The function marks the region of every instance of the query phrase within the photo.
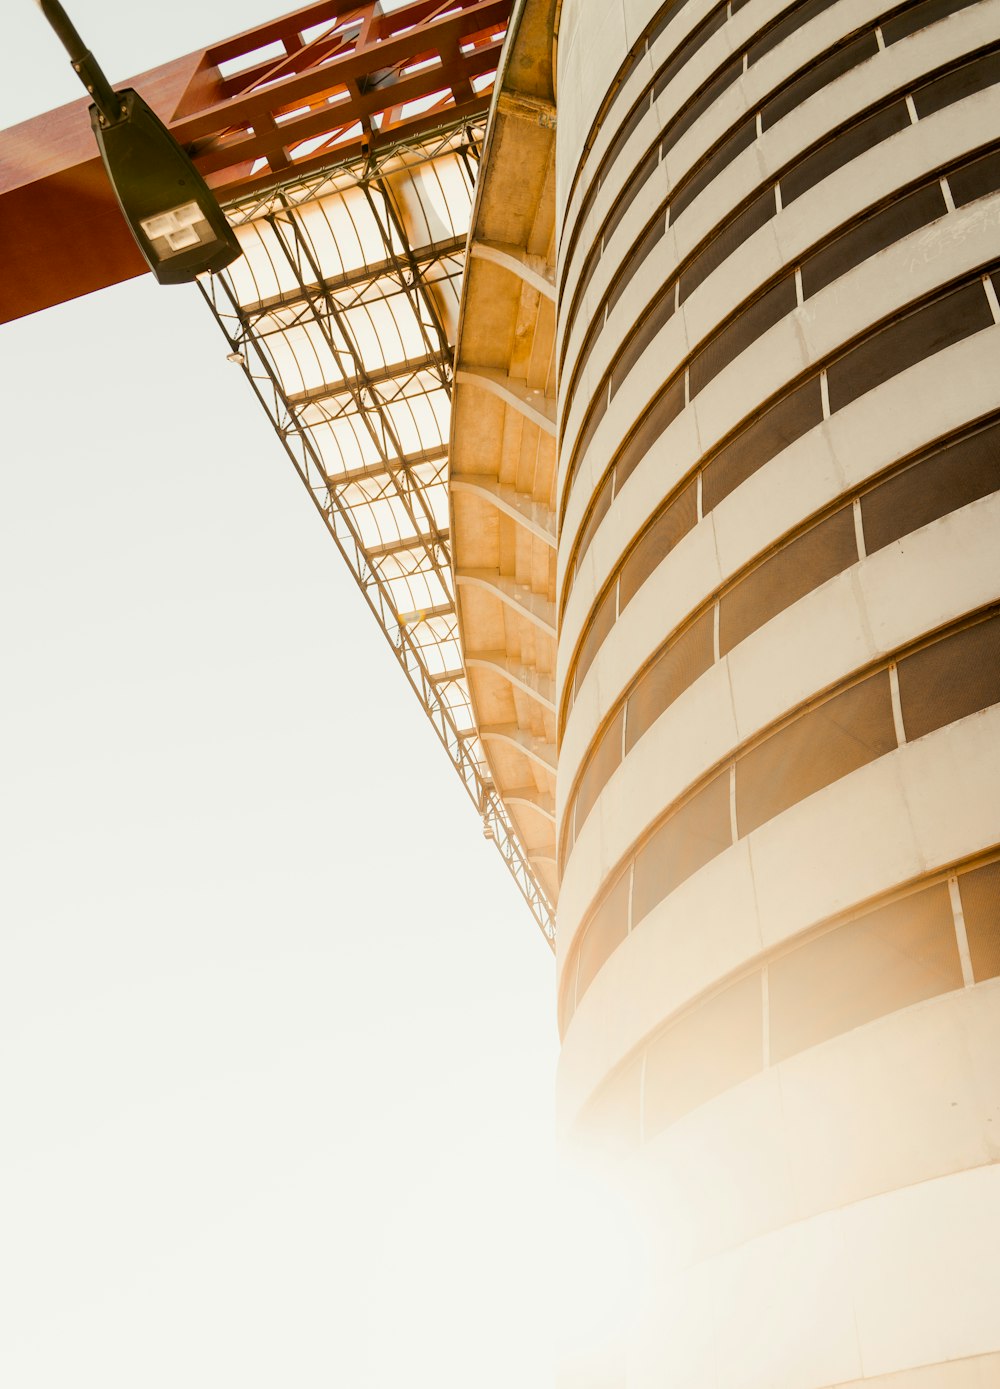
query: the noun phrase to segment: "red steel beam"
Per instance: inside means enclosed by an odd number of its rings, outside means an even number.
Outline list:
[[[377,0],[354,4],[322,0],[117,85],[136,87],[187,149],[222,201],[257,191],[369,154],[403,139],[486,112],[512,0],[416,0],[386,15]],[[119,211],[97,154],[85,98],[0,133],[0,323],[144,273],[146,266]]]

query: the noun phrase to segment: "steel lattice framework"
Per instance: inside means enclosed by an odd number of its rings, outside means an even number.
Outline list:
[[[245,256],[201,288],[238,360],[479,812],[548,941],[554,943],[553,907],[492,777],[475,724],[459,638],[449,522],[448,475],[453,360],[477,166],[513,0],[319,0],[133,79],[177,140],[191,152],[237,230]],[[0,258],[9,270],[0,286],[0,322],[129,277],[144,269],[94,150],[84,99],[0,135]]]
[[[554,943],[553,913],[488,769],[474,721],[460,646],[450,543],[447,479],[453,348],[472,199],[486,119],[480,115],[337,168],[226,207],[246,254],[224,274],[203,280],[203,293],[285,449],[417,696],[544,935]]]
[[[513,0],[407,0],[403,3],[372,0],[348,6],[324,0],[207,49],[171,131],[197,154],[200,170],[228,194],[273,186],[275,179],[326,171],[330,165],[363,156],[419,134],[433,135],[444,121],[486,113]],[[201,76],[211,73],[211,99],[199,98]]]

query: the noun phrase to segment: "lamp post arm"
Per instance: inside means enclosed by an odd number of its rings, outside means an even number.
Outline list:
[[[73,67],[96,105],[102,117],[108,122],[113,123],[121,117],[122,103],[93,55],[84,43],[59,0],[35,0],[39,8],[68,53]]]

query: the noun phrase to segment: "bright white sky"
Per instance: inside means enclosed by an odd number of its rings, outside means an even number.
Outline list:
[[[548,1389],[550,1131],[555,1050],[552,960],[419,709],[195,289],[159,289],[149,277],[0,329],[5,446],[0,471],[0,765],[0,1384],[11,1389],[329,1389]],[[70,0],[70,13],[115,82],[277,13],[273,0],[175,0],[160,7],[115,0]],[[3,17],[10,53],[0,94],[0,128],[79,96],[77,79],[31,0],[12,0]]]

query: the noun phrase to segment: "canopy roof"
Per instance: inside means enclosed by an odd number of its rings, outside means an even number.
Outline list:
[[[486,121],[477,116],[305,180],[227,206],[245,255],[224,273],[204,281],[203,290],[226,333],[232,355],[242,363],[279,436],[354,575],[483,819],[484,833],[495,840],[543,932],[553,939],[552,898],[527,851],[523,832],[499,793],[474,716],[458,630],[451,546],[448,484],[453,360],[471,212]]]
[[[538,466],[507,512],[534,523],[519,527],[518,553],[528,544],[529,597],[518,593],[523,575],[490,560],[484,573],[454,564],[449,475],[481,470],[451,460],[453,367],[463,311],[501,370],[465,364],[462,375],[491,387],[495,404],[528,389],[519,367],[507,378],[508,344],[490,316],[490,284],[463,308],[462,283],[484,141],[492,150],[511,112],[494,101],[490,141],[485,132],[498,68],[512,50],[504,35],[514,0],[318,0],[296,11],[133,80],[191,154],[221,200],[245,253],[222,274],[202,278],[202,291],[345,560],[544,934],[554,944],[553,778],[554,544],[551,511],[554,465],[553,317],[527,305],[522,326],[537,342],[532,393],[545,401],[521,410],[518,424],[541,422],[544,440],[522,440]],[[8,268],[0,318],[17,316],[140,272],[142,267],[93,149],[85,99],[0,135],[0,226],[17,224],[18,234],[0,242]],[[529,93],[530,191],[519,199],[531,223],[540,197],[533,274],[548,291],[554,246],[548,195],[555,107],[543,97],[541,124]],[[508,634],[485,654],[479,625],[469,630],[474,658],[463,658],[455,579],[509,605]],[[513,26],[530,35],[534,78],[551,90],[552,0],[521,0]],[[518,180],[517,141],[506,138],[502,178],[489,206]],[[501,729],[496,723],[496,671],[519,707]],[[472,253],[501,265],[509,251],[475,234]],[[516,257],[526,244],[520,224],[510,231]],[[510,317],[510,285],[502,285],[503,316]],[[506,474],[494,468],[496,490],[508,487]],[[526,781],[520,766],[525,757],[537,773]],[[509,421],[494,418],[502,436],[511,437]],[[526,100],[508,85],[503,99]]]

